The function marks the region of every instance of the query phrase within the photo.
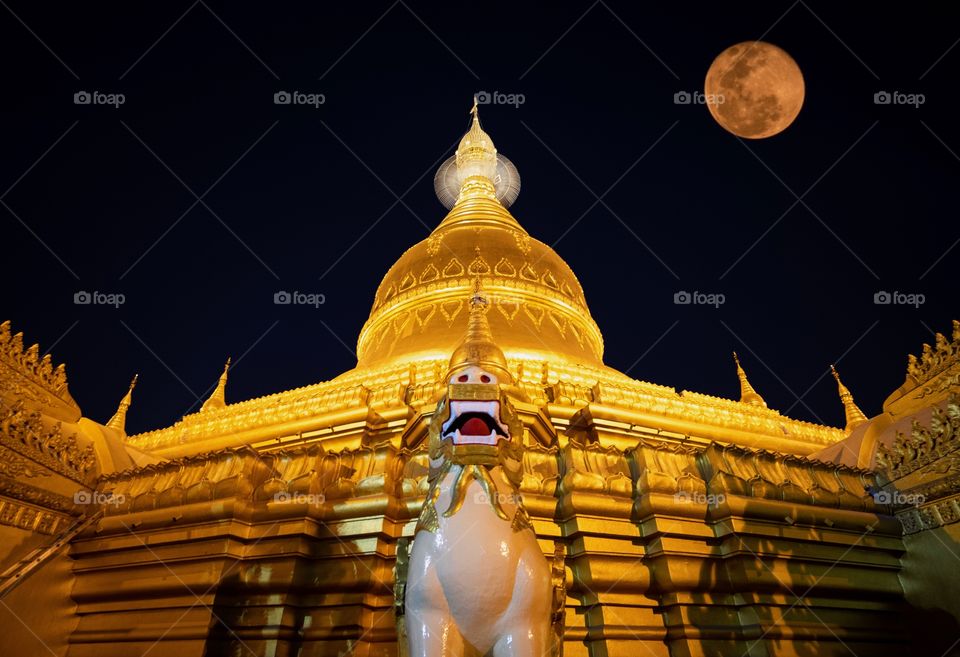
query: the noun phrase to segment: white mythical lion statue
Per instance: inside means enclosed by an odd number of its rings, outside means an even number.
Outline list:
[[[408,561],[404,542],[398,555],[398,607],[404,614],[409,657],[459,657],[463,655],[489,655],[493,657],[545,657],[561,653],[562,616],[565,593],[561,551],[552,569],[541,550],[518,491],[522,473],[523,426],[507,395],[521,396],[513,384],[503,353],[493,341],[485,313],[487,302],[477,289],[472,298],[466,338],[453,354],[447,376],[448,392],[439,403],[429,428],[430,485],[419,519]]]

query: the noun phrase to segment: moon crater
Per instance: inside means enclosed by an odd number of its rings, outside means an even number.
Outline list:
[[[766,138],[780,133],[795,120],[803,104],[805,89],[802,73],[793,58],[778,46],[761,41],[738,43],[720,53],[709,68],[705,82],[705,96],[711,101],[706,104],[714,119],[723,127],[737,136],[754,139]]]

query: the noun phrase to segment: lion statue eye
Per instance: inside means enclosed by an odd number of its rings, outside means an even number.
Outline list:
[[[481,382],[486,384],[491,382],[491,377],[486,374],[482,374],[480,378]]]
[[[467,374],[461,374],[458,378],[459,383],[460,382],[467,382],[469,378]]]

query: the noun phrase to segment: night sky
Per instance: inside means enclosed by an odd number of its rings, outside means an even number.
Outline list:
[[[956,217],[960,146],[955,89],[960,60],[958,7],[929,4],[825,3],[596,3],[535,5],[506,3],[271,3],[247,8],[224,2],[67,4],[57,9],[17,0],[0,8],[3,80],[0,230],[3,282],[0,315],[68,367],[71,391],[87,417],[106,422],[136,371],[141,377],[127,424],[130,434],[171,424],[206,398],[229,354],[235,358],[226,397],[233,402],[330,379],[355,365],[355,342],[382,276],[405,249],[424,238],[446,213],[433,194],[432,175],[467,127],[473,93],[523,94],[523,104],[482,106],[483,126],[520,171],[524,187],[512,211],[530,233],[555,248],[577,274],[606,343],[604,362],[639,379],[725,397],[739,395],[730,351],[737,350],[752,382],[770,406],[793,417],[840,426],[844,416],[828,366],[833,361],[867,415],[879,414],[883,400],[903,382],[906,357],[960,316],[955,289],[960,233]],[[805,75],[806,101],[797,121],[784,133],[762,141],[741,141],[717,125],[704,106],[674,104],[675,93],[699,91],[712,58],[734,43],[763,38],[791,53]],[[279,289],[326,295],[320,308],[274,305]],[[680,290],[724,294],[722,307],[673,304]],[[121,307],[74,304],[79,291],[125,295]],[[274,104],[279,91],[324,95],[320,107]],[[924,95],[920,107],[874,104],[879,91]],[[922,306],[874,304],[878,291],[925,295]],[[125,95],[122,106],[74,104],[80,91]]]

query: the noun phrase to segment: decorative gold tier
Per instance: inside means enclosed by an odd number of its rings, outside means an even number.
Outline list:
[[[437,229],[426,239],[406,251],[387,273],[377,291],[370,317],[360,333],[358,344],[359,369],[399,362],[449,357],[466,328],[466,305],[475,280],[478,276],[491,306],[489,316],[493,333],[508,358],[552,360],[565,359],[578,364],[601,365],[604,340],[588,309],[581,286],[571,269],[549,246],[531,237],[495,198],[479,195],[460,199]]]

